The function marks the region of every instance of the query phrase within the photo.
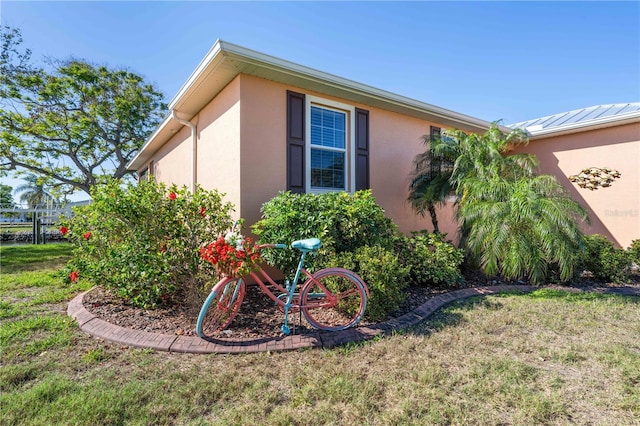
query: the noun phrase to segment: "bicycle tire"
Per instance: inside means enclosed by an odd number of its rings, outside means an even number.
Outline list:
[[[224,278],[216,284],[203,304],[199,314],[196,326],[196,334],[200,337],[211,337],[214,333],[225,329],[232,321],[239,310],[246,293],[246,285],[243,279],[239,278]]]
[[[302,311],[309,324],[318,329],[332,331],[343,330],[355,326],[362,318],[366,309],[368,290],[366,285],[358,275],[351,271],[341,268],[327,268],[316,272],[305,282],[301,291]]]

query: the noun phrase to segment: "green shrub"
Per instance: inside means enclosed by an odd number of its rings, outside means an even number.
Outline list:
[[[405,264],[410,270],[410,279],[412,283],[423,286],[431,286],[449,288],[456,288],[464,284],[464,278],[461,272],[461,266],[464,260],[464,251],[455,247],[444,239],[444,235],[430,233],[426,231],[412,232],[412,237],[404,240],[402,251],[402,258]]]
[[[633,240],[627,250],[631,259],[631,261],[635,263],[636,265],[640,266],[640,239],[635,239],[637,240]]]
[[[372,321],[378,321],[384,319],[388,314],[397,311],[407,296],[403,291],[407,284],[409,268],[402,265],[397,255],[392,251],[380,246],[363,246],[356,249],[354,253],[346,252],[332,256],[328,263],[329,265],[346,268],[355,271],[365,282],[369,289],[370,295],[365,316]]]
[[[262,206],[262,218],[253,228],[253,232],[259,236],[260,243],[282,243],[289,244],[295,240],[314,237],[322,239],[322,247],[315,256],[308,256],[307,269],[312,271],[327,267],[343,267],[353,270],[365,280],[371,292],[371,297],[367,310],[367,318],[380,319],[397,308],[403,299],[402,289],[406,283],[406,270],[401,265],[394,251],[396,243],[401,236],[395,224],[384,214],[384,210],[377,204],[370,191],[359,191],[352,195],[347,193],[303,194],[281,193]],[[299,253],[293,250],[267,250],[262,253],[264,259],[278,268],[291,278],[299,259]]]
[[[585,250],[581,258],[581,264],[584,269],[590,271],[596,279],[604,281],[620,283],[628,281],[631,267],[631,258],[628,252],[624,250],[615,248],[614,244],[605,237],[601,235],[595,235],[584,236]]]
[[[393,250],[395,242],[400,235],[395,224],[384,214],[384,210],[377,204],[370,191],[359,191],[352,195],[344,192],[334,192],[322,194],[295,194],[288,192],[281,193],[262,206],[262,219],[254,225],[253,232],[258,235],[260,243],[280,243],[289,244],[296,240],[315,237],[322,240],[322,247],[318,252],[317,256],[309,257],[307,265],[309,270],[316,270],[327,265],[327,256],[344,253],[353,253],[359,248],[365,246],[379,246]],[[289,276],[295,271],[300,254],[290,250],[267,250],[263,255],[264,259],[275,266]]]
[[[222,202],[222,196],[216,191],[206,191],[198,187],[193,194],[185,188],[169,187],[149,181],[123,187],[116,180],[95,186],[91,194],[93,201],[90,205],[75,208],[73,217],[60,224],[69,230],[67,234],[68,239],[75,244],[74,257],[67,267],[69,271],[76,271],[77,276],[105,286],[138,307],[151,307],[164,300],[177,296],[195,303],[207,282],[211,281],[211,267],[200,259],[199,250],[205,242],[212,241],[231,226],[232,204]]]

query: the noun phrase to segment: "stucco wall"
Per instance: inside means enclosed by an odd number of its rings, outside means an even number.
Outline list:
[[[431,228],[430,219],[417,216],[405,201],[407,197],[408,178],[415,155],[425,150],[421,142],[421,136],[429,133],[429,126],[437,124],[346,101],[247,75],[240,75],[241,107],[241,161],[242,203],[241,214],[249,225],[259,219],[261,204],[286,189],[286,91],[290,90],[351,105],[370,111],[370,181],[373,193],[377,201],[397,224],[403,232]],[[439,210],[440,230],[448,233],[450,238],[454,238],[456,229],[451,206]]]
[[[416,215],[406,201],[408,181],[414,157],[425,149],[420,137],[428,133],[431,125],[440,125],[361,104],[356,104],[332,97],[255,77],[240,74],[191,120],[197,127],[197,183],[208,189],[217,189],[227,194],[225,198],[236,206],[236,216],[245,218],[247,227],[259,220],[262,204],[286,189],[286,91],[291,90],[364,109],[370,112],[370,180],[373,196],[405,234],[414,230],[432,229],[430,218]],[[191,182],[191,136],[189,127],[182,127],[177,134],[152,157],[156,179],[162,182],[189,186]],[[452,205],[438,209],[439,228],[454,240],[456,229]]]
[[[519,148],[516,152],[527,152],[535,154],[539,159],[541,173],[554,175],[562,185],[569,189],[573,198],[588,209],[592,225],[583,227],[588,234],[603,234],[623,248],[628,247],[633,239],[640,239],[640,123],[625,125],[540,139],[533,139],[528,146]],[[583,168],[605,166],[618,170],[623,176],[614,181],[611,187],[591,191],[580,187],[568,180],[568,176],[580,173]]]
[[[197,126],[197,173],[196,182],[206,189],[216,189],[227,194],[224,199],[240,206],[240,180],[239,175],[240,151],[240,88],[239,79],[235,79],[213,100],[190,121]],[[171,126],[179,130],[171,139],[152,156],[153,171],[156,181],[181,186],[191,187],[192,171],[192,142],[191,129],[172,120]]]
[[[184,165],[191,164],[191,130],[187,127],[183,127],[164,145],[158,151],[152,158],[153,162],[153,171],[156,181],[168,184],[174,183],[180,187],[184,185],[190,186],[191,182],[190,168],[187,170]],[[176,124],[175,128],[179,130],[179,125]]]
[[[429,133],[431,125],[442,127],[436,123],[432,123],[375,108],[370,108],[370,180],[372,191],[378,202],[404,233],[412,231],[426,229],[432,230],[431,220],[429,216],[422,217],[416,214],[407,202],[408,192],[409,175],[413,170],[413,161],[416,155],[425,151],[426,147],[422,142],[422,136]],[[448,238],[455,240],[457,225],[454,218],[453,202],[437,209],[437,213],[440,231],[448,234]]]
[[[241,202],[240,152],[241,135],[240,130],[241,111],[240,104],[240,79],[236,78],[211,102],[201,110],[197,117],[196,125],[198,129],[197,176],[197,181],[203,188],[211,190],[216,189],[226,194],[225,200],[232,202],[236,207],[236,215],[240,216]],[[183,172],[187,174],[188,165],[182,165]]]
[[[241,88],[241,148],[240,178],[242,183],[242,193],[241,214],[248,226],[260,219],[260,209],[262,204],[286,189],[286,87],[255,77],[240,74]]]

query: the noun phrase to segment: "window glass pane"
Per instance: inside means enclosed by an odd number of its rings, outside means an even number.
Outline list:
[[[311,144],[313,145],[344,149],[345,147],[346,114],[342,112],[330,110],[313,106],[311,108]]]
[[[327,151],[319,149],[311,149],[311,186],[314,188],[337,189],[345,189],[345,154],[342,152]]]
[[[311,107],[311,122],[312,126],[320,127],[322,123],[322,114],[321,116],[322,110],[319,108],[315,107]]]

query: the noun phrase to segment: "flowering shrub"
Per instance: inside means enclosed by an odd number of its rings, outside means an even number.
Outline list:
[[[207,191],[198,187],[194,194],[186,188],[169,187],[150,181],[144,181],[124,186],[116,180],[93,187],[91,204],[74,208],[74,216],[60,223],[60,232],[76,246],[73,258],[67,267],[67,276],[72,281],[81,278],[106,287],[138,307],[151,307],[159,303],[178,298],[184,303],[200,304],[204,293],[210,286],[213,266],[200,257],[200,247],[228,229],[232,223],[230,214],[233,208],[232,204],[223,202],[222,195],[215,191]]]
[[[260,262],[260,254],[253,242],[251,238],[245,238],[240,234],[230,230],[225,236],[221,236],[214,242],[209,244],[201,249],[200,254],[202,259],[212,264],[219,274],[231,277],[240,277],[245,276],[256,269],[256,264]]]

